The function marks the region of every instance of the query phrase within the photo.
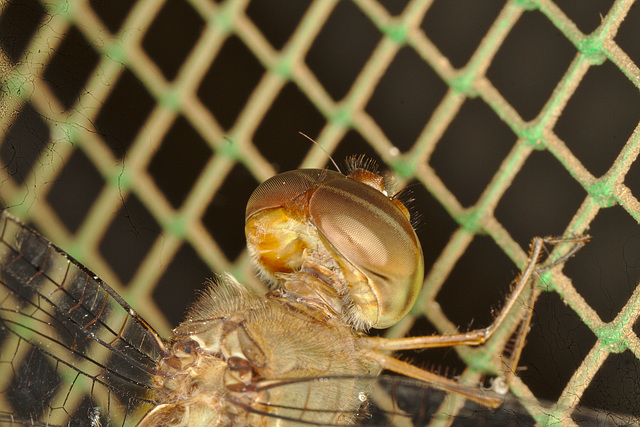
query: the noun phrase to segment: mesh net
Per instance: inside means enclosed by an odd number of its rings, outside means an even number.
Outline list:
[[[569,420],[577,401],[609,413],[639,416],[640,368],[639,314],[640,220],[638,155],[640,134],[639,7],[632,1],[590,2],[532,1],[482,2],[412,1],[405,4],[370,0],[301,2],[212,0],[115,2],[98,0],[5,0],[0,7],[0,204],[29,222],[110,284],[157,329],[167,335],[211,272],[230,271],[242,282],[259,290],[244,250],[244,205],[254,187],[278,171],[327,165],[327,152],[339,160],[350,154],[367,154],[396,175],[399,188],[410,187],[428,271],[420,300],[411,314],[384,334],[392,337],[446,332],[488,325],[527,257],[527,243],[535,235],[593,235],[592,241],[557,274],[544,280],[521,364],[527,367],[511,386],[536,421]],[[495,369],[491,346],[422,353],[412,356],[418,363],[452,365],[468,380]],[[299,130],[318,141],[315,146],[296,134]],[[554,402],[550,409],[538,399]]]

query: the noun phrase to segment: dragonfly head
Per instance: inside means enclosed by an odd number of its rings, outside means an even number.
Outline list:
[[[260,273],[278,288],[282,286],[291,275],[299,271],[309,259],[324,260],[324,266],[336,275],[329,281],[335,292],[342,299],[349,322],[359,329],[388,327],[400,320],[413,306],[422,284],[424,268],[421,245],[411,224],[408,210],[396,197],[389,196],[382,177],[375,172],[362,168],[355,168],[347,175],[325,169],[303,169],[286,172],[268,179],[254,191],[247,205],[245,230],[249,252]]]

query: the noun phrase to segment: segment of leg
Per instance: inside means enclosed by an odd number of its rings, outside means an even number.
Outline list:
[[[532,285],[540,274],[564,262],[579,250],[588,241],[588,236],[573,238],[557,238],[549,237],[533,239],[528,261],[513,290],[506,300],[505,304],[493,322],[487,328],[461,333],[442,335],[390,339],[377,337],[366,337],[367,346],[376,350],[391,351],[455,346],[460,345],[479,345],[485,343],[502,324],[517,303],[527,286]],[[561,243],[573,243],[574,245],[567,253],[548,265],[538,268],[538,261],[546,244],[558,244]],[[533,310],[530,303],[529,311]]]
[[[520,323],[516,335],[513,350],[504,364],[503,375],[495,379],[491,390],[462,384],[454,380],[424,370],[383,353],[383,351],[390,351],[464,345],[479,345],[485,342],[498,330],[523,294],[528,285],[533,287],[539,275],[548,270],[563,263],[577,252],[588,240],[588,236],[564,239],[550,237],[533,239],[527,264],[501,311],[489,327],[468,332],[447,335],[391,339],[372,337],[363,338],[371,349],[366,354],[383,368],[406,376],[427,382],[435,388],[456,393],[488,407],[496,407],[500,405],[513,376],[525,343],[532,316],[535,297],[533,289],[529,298],[526,313]],[[560,243],[573,243],[573,245],[564,255],[542,267],[537,266],[545,244],[558,244]]]
[[[458,394],[488,407],[498,407],[503,401],[504,395],[497,392],[491,389],[483,389],[478,387],[465,385],[454,380],[417,367],[411,364],[374,350],[367,351],[367,357],[374,361],[384,369],[412,378],[426,382],[432,387],[441,390]]]

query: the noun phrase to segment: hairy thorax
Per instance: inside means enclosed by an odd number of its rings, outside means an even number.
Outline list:
[[[273,295],[264,298],[256,295],[229,279],[201,298],[184,323],[176,329],[170,352],[160,363],[154,379],[157,401],[164,402],[146,416],[140,426],[162,425],[203,426],[279,425],[286,418],[324,423],[346,422],[357,416],[361,396],[366,392],[356,377],[376,375],[378,368],[365,358],[358,345],[360,335],[340,321]],[[349,376],[353,378],[345,388],[345,382],[323,381],[314,382],[300,381],[299,378]],[[327,407],[336,409],[327,412]]]

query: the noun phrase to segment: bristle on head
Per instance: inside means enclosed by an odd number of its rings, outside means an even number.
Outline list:
[[[353,155],[346,158],[347,172],[347,176],[354,172],[361,169],[375,174],[379,174],[379,165],[375,160],[364,155]]]
[[[355,155],[347,158],[346,160],[348,171],[347,176],[350,178],[365,184],[379,191],[388,197],[390,197],[385,178],[379,174],[379,168],[376,161],[363,155]]]

